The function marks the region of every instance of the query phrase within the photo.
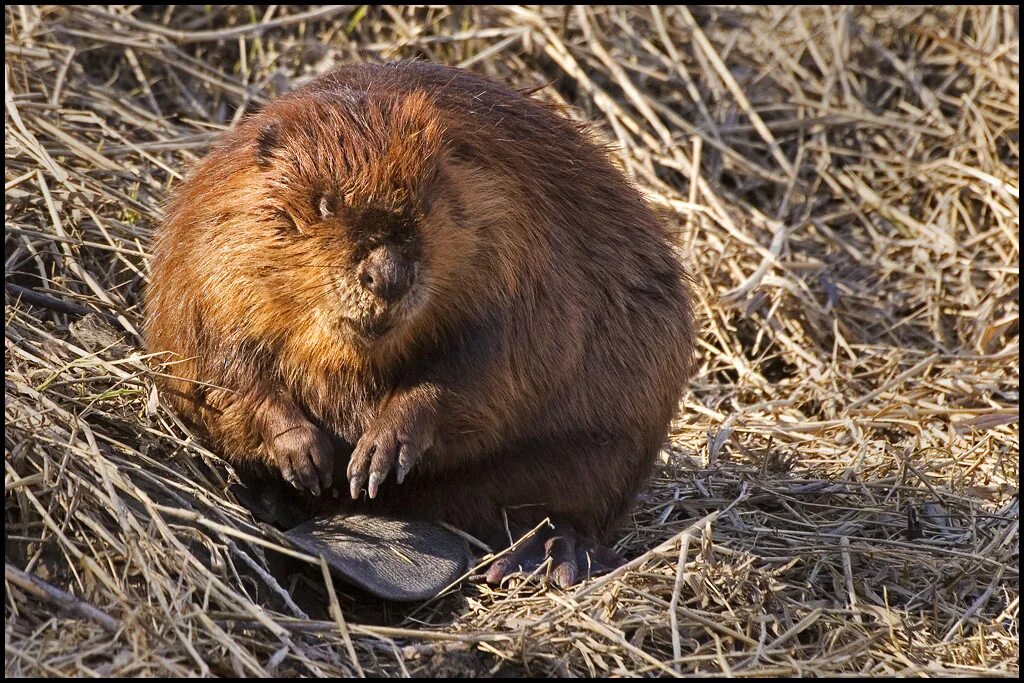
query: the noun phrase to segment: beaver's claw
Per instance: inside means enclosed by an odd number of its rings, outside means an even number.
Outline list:
[[[376,497],[380,485],[394,468],[397,481],[400,485],[412,467],[433,443],[433,430],[428,420],[414,410],[396,408],[386,411],[362,436],[352,454],[347,473],[350,484],[350,492],[353,499],[358,498],[360,492],[365,487],[371,499]]]
[[[269,446],[270,455],[286,481],[299,490],[307,489],[316,496],[331,486],[334,466],[334,449],[330,439],[319,429],[310,423],[299,423],[275,434]]]

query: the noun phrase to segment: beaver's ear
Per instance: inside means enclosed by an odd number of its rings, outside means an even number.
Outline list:
[[[435,159],[425,170],[420,181],[417,194],[418,202],[417,208],[422,215],[429,215],[439,194],[444,192],[442,186],[445,181],[445,175],[441,159]]]
[[[256,156],[257,164],[264,169],[269,167],[272,159],[273,153],[279,143],[280,125],[277,121],[273,121],[262,126],[256,136]]]

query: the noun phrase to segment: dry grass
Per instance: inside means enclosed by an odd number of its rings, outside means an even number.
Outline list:
[[[443,673],[561,675],[1015,675],[1018,669],[1019,29],[1016,8],[416,8],[328,9],[8,7],[5,11],[5,399],[5,663],[7,675],[391,675]],[[415,57],[465,66],[571,104],[616,143],[624,166],[673,223],[704,297],[703,366],[673,428],[670,448],[617,546],[636,560],[625,570],[565,592],[526,582],[494,590],[474,579],[426,606],[401,607],[327,589],[319,567],[282,586],[269,571],[274,543],[224,491],[233,474],[160,404],[137,340],[148,240],[166,194],[214,137],[267,95],[343,60]]]

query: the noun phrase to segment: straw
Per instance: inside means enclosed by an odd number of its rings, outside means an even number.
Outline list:
[[[1015,7],[835,7],[275,6],[23,6],[5,8],[5,672],[11,676],[394,676],[417,675],[649,676],[1016,676],[1019,668],[1019,14]],[[489,586],[476,574],[427,605],[389,605],[326,580],[322,567],[278,553],[279,538],[257,525],[226,491],[235,473],[162,404],[138,338],[150,240],[169,192],[220,132],[270,97],[345,60],[387,60],[427,58],[500,78],[591,121],[630,177],[663,215],[699,292],[701,368],[684,397],[654,476],[610,542],[632,562],[625,569],[562,591],[535,578]]]

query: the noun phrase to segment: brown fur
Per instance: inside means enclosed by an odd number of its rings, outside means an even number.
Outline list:
[[[377,472],[378,495],[357,505],[415,516],[439,517],[480,535],[503,527],[503,511],[526,525],[547,515],[565,520],[585,535],[599,540],[622,515],[652,466],[693,365],[693,319],[686,275],[673,254],[665,229],[588,132],[535,100],[471,73],[425,63],[346,65],[275,101],[227,135],[179,187],[157,236],[146,305],[148,345],[173,356],[161,388],[178,411],[207,433],[221,453],[234,462],[265,460],[314,493],[338,483],[355,447],[352,469]],[[355,279],[372,251],[384,244],[384,264],[414,264],[416,284],[392,307],[369,295]],[[388,475],[404,465],[409,469],[403,484]],[[323,494],[326,508],[351,504]]]

